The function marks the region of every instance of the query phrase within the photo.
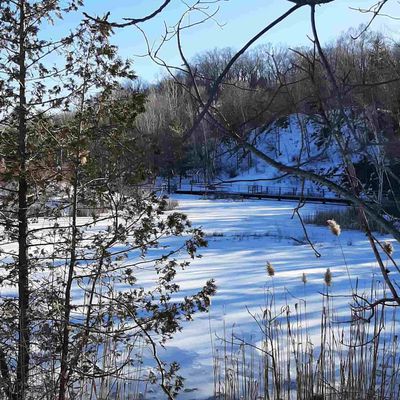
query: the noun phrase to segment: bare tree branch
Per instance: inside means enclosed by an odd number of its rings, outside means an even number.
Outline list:
[[[136,18],[122,18],[128,22],[123,23],[111,22],[108,21],[108,17],[110,16],[110,12],[107,13],[104,18],[93,17],[84,12],[85,17],[100,24],[106,25],[110,27],[117,28],[123,28],[129,26],[136,25],[147,21],[153,18],[164,10],[171,1],[172,0],[165,0],[160,7],[150,14],[144,17],[135,19]]]
[[[364,9],[358,8],[359,9],[352,8],[350,9],[356,10],[363,13],[372,13],[373,15],[369,22],[367,24],[359,33],[359,34],[353,37],[353,36],[351,37],[355,40],[357,39],[365,33],[370,27],[373,22],[380,13],[382,9],[388,1],[389,0],[381,0],[368,9]]]
[[[193,133],[197,128],[202,120],[209,110],[213,102],[218,91],[220,85],[231,68],[234,63],[245,53],[247,49],[266,33],[297,10],[307,4],[297,4],[291,8],[279,17],[272,22],[257,34],[250,39],[230,60],[226,65],[224,69],[215,81],[211,89],[209,97],[207,101],[203,106],[201,111],[195,120],[191,128],[184,134],[183,140],[187,140]]]

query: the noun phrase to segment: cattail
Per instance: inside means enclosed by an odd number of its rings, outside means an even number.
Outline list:
[[[340,226],[336,221],[332,219],[333,220],[327,220],[327,223],[331,231],[334,235],[339,236],[341,232],[341,230]]]
[[[273,265],[268,261],[267,260],[266,269],[268,276],[273,277],[275,275],[275,271]]]
[[[324,276],[324,281],[327,286],[331,286],[332,282],[332,274],[329,268],[328,268],[325,273]]]
[[[304,285],[305,284],[307,283],[307,276],[303,271],[302,275],[302,279],[301,279]]]
[[[389,255],[392,255],[393,254],[394,250],[393,246],[391,242],[384,242],[383,244],[383,248],[385,252]]]

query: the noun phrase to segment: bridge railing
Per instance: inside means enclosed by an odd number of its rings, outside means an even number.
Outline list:
[[[310,188],[302,188],[292,187],[276,186],[254,185],[248,185],[248,193],[255,194],[262,194],[278,196],[286,195],[284,196],[305,197],[316,197],[320,198],[333,197],[332,194],[324,189],[317,191]],[[334,197],[340,197],[339,195]]]
[[[233,194],[269,195],[278,197],[281,196],[305,197],[326,198],[341,198],[326,189],[316,190],[309,188],[301,188],[285,186],[277,186],[253,184],[221,183],[205,184],[207,183],[190,182],[189,184],[185,184],[180,187],[180,190],[184,190],[192,192],[226,193]]]

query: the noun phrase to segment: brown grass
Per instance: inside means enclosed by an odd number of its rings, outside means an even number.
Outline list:
[[[362,225],[359,218],[359,213],[357,209],[353,207],[344,207],[339,209],[325,210],[319,210],[313,213],[304,216],[303,219],[306,224],[313,224],[321,226],[327,226],[327,220],[335,220],[339,224],[342,229],[363,230]],[[369,224],[371,230],[380,232],[381,233],[385,233],[379,225],[371,220],[370,219]]]
[[[400,398],[400,356],[396,322],[396,308],[389,310],[378,310],[369,323],[364,319],[370,316],[369,310],[350,308],[348,323],[339,323],[328,287],[322,300],[319,327],[311,329],[308,320],[307,303],[302,300],[292,306],[286,306],[276,312],[273,298],[261,316],[254,316],[260,332],[258,339],[238,337],[233,331],[220,340],[220,346],[214,346],[214,398],[224,400],[277,400],[396,400]],[[371,292],[371,296],[376,294],[374,287]],[[314,344],[311,337],[313,332]]]

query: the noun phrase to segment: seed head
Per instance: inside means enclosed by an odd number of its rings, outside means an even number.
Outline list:
[[[268,276],[273,277],[275,275],[275,271],[273,265],[268,261],[267,260],[266,269]]]
[[[307,282],[307,277],[305,273],[303,272],[302,276],[302,280],[303,284],[306,284]]]
[[[394,250],[393,246],[391,242],[384,242],[383,245],[384,250],[388,255],[392,255],[394,251]]]
[[[332,219],[333,220],[327,220],[327,223],[331,231],[334,235],[339,236],[341,232],[341,230],[340,226],[336,221]]]
[[[331,286],[332,282],[332,274],[329,268],[328,268],[325,273],[324,276],[324,281],[327,286]]]

